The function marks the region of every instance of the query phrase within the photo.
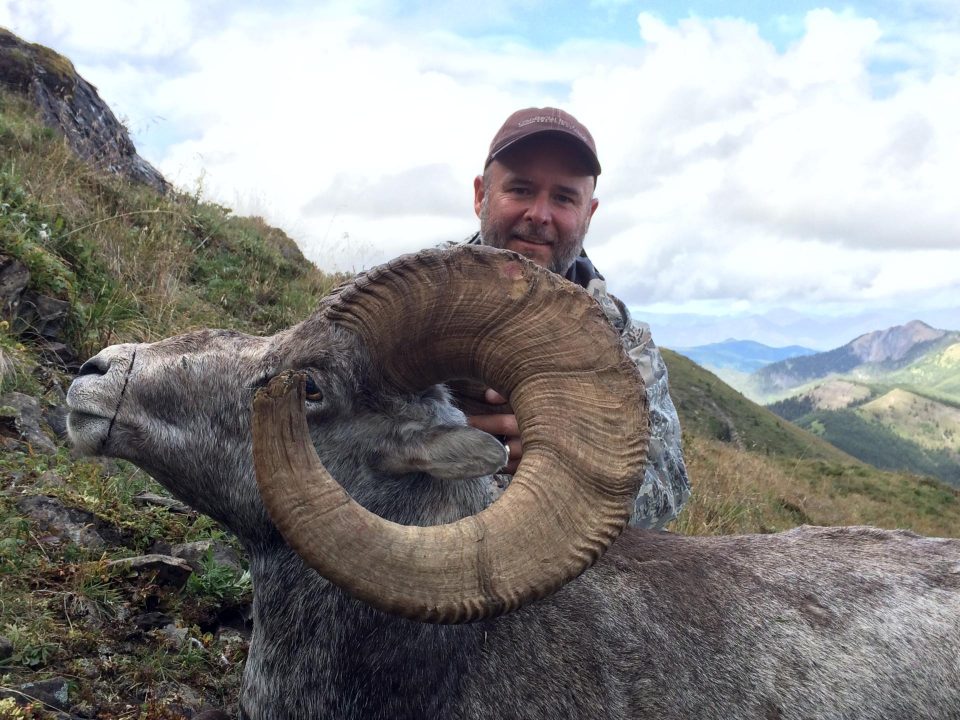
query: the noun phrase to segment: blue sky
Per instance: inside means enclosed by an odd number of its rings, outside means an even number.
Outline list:
[[[661,344],[680,346],[740,337],[776,344],[839,345],[860,333],[917,319],[960,330],[960,213],[954,188],[960,160],[960,25],[956,0],[877,0],[849,3],[713,1],[679,2],[454,0],[416,3],[391,1],[258,3],[125,0],[0,0],[0,25],[67,55],[127,124],[141,153],[180,187],[283,227],[320,267],[359,269],[475,230],[471,187],[491,137],[504,118],[517,107],[558,105],[574,113],[595,135],[604,169],[598,188],[600,205],[587,240],[588,250],[616,293],[652,325]]]
[[[491,19],[488,25],[480,23],[460,23],[465,32],[494,33],[498,32],[537,47],[550,48],[566,41],[585,38],[596,38],[638,45],[635,17],[641,12],[651,13],[671,23],[693,16],[744,18],[756,23],[764,37],[780,47],[797,38],[802,30],[802,19],[807,10],[827,6],[823,3],[803,2],[777,4],[741,1],[659,2],[622,2],[615,0],[599,2],[558,2],[523,8],[508,22]]]

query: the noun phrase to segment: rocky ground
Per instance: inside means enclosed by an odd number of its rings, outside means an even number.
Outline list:
[[[9,390],[0,395],[0,718],[190,718],[203,707],[233,707],[250,630],[251,586],[238,549],[216,525],[170,497],[144,473],[122,462],[73,460],[66,436],[65,391],[80,361],[71,341],[69,322],[77,314],[69,302],[40,292],[25,262],[0,252],[0,315],[4,341],[0,345],[0,378]]]
[[[234,708],[250,631],[251,586],[238,547],[211,521],[169,497],[143,473],[122,462],[72,460],[65,445],[62,394],[56,386],[43,399],[16,392],[0,395],[0,654],[0,719],[13,718],[167,718],[191,718],[204,707]]]

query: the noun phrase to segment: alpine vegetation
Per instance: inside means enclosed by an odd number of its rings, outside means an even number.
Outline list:
[[[674,720],[957,718],[960,706],[960,542],[868,528],[803,528],[776,535],[697,538],[623,528],[645,466],[646,414],[640,378],[595,302],[584,291],[513,254],[478,246],[408,255],[357,278],[322,301],[314,315],[270,338],[206,329],[154,343],[111,346],[86,362],[68,394],[70,435],[80,452],[126,458],[146,470],[178,497],[232,529],[248,550],[255,594],[255,625],[240,701],[246,717],[363,719],[616,718]],[[505,450],[495,438],[468,427],[442,381],[475,377],[508,395],[522,429],[524,460],[507,490],[493,503],[490,476],[506,462]]]

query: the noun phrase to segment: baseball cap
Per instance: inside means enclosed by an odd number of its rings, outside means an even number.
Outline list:
[[[486,168],[502,152],[517,143],[536,134],[547,132],[566,136],[577,142],[583,151],[596,177],[601,171],[594,140],[588,129],[570,114],[557,108],[545,107],[543,108],[527,108],[519,110],[509,116],[491,142],[488,156],[485,163]]]

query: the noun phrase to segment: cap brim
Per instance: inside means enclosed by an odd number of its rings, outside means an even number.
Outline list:
[[[560,129],[551,128],[541,130],[511,139],[495,150],[487,157],[485,168],[507,150],[535,137],[546,135],[553,135],[568,141],[579,149],[594,177],[601,175],[601,167],[598,159],[590,147],[580,138],[576,134]]]

